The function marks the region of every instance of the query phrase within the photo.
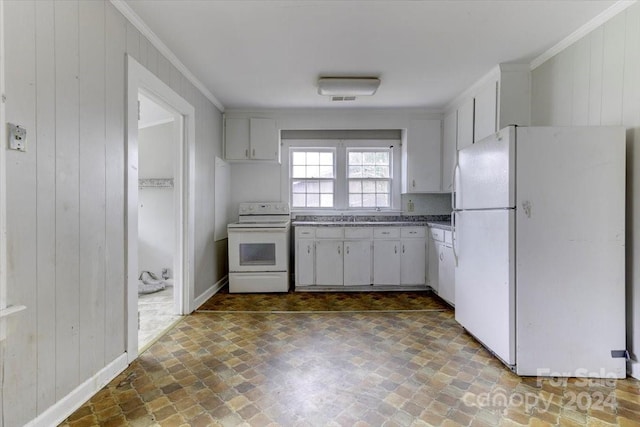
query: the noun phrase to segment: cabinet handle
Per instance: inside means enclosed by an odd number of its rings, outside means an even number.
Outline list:
[[[340,246],[337,247],[338,254],[340,254],[341,253]]]
[[[349,246],[347,246],[346,249],[346,254],[349,254]]]
[[[310,245],[308,245],[307,249],[307,253],[310,254]]]
[[[394,246],[394,253],[398,254],[397,253],[397,246],[398,245]]]
[[[249,158],[249,150],[247,149],[245,149],[245,157],[248,158]]]
[[[440,261],[443,261],[444,259],[444,254],[442,251],[439,256]]]
[[[415,187],[415,179],[413,179],[412,182],[412,186]]]
[[[255,147],[252,151],[252,156],[255,157]]]
[[[381,232],[381,234],[386,235],[390,234],[390,232]]]
[[[404,255],[405,251],[405,246],[403,243],[402,248],[402,252]]]

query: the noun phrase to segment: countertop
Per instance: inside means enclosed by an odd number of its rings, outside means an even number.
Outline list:
[[[427,226],[447,230],[451,230],[451,225],[445,216],[416,216],[411,217],[395,216],[391,217],[375,216],[354,216],[344,217],[328,216],[324,217],[320,216],[306,216],[297,218],[292,221],[292,226],[329,227],[422,227]]]

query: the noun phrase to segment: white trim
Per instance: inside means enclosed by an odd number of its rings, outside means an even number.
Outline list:
[[[0,310],[6,308],[6,292],[7,288],[6,275],[6,270],[7,266],[6,261],[6,150],[7,144],[6,137],[7,135],[5,113],[5,73],[4,26],[4,0],[0,0]],[[6,326],[4,320],[0,320],[0,342],[6,337]],[[0,369],[3,369],[2,362],[0,360]]]
[[[126,352],[117,358],[90,378],[81,384],[68,394],[46,410],[37,417],[25,425],[25,427],[47,427],[57,425],[83,405],[88,400],[118,375],[126,369],[128,365]]]
[[[628,374],[634,378],[640,380],[640,363],[639,361],[629,360],[628,363]]]
[[[174,268],[178,292],[175,308],[177,314],[190,314],[193,310],[193,298],[195,286],[195,268],[193,263],[195,247],[195,203],[194,198],[195,178],[195,108],[148,70],[141,65],[131,56],[127,55],[127,77],[126,164],[126,241],[127,303],[127,351],[129,363],[138,356],[138,205],[138,130],[137,109],[138,93],[142,92],[152,100],[175,114],[174,138],[182,142],[176,145],[177,170],[174,178],[176,199],[176,235]]]
[[[611,6],[589,21],[546,51],[531,61],[529,69],[533,70],[577,41],[618,14],[625,10],[637,2],[637,0],[619,0]]]
[[[177,57],[132,9],[124,0],[110,0],[116,9],[149,40],[154,47],[182,73],[193,85],[201,91],[203,95],[213,103],[221,112],[225,111],[223,104],[210,92],[202,82],[193,75],[190,71]]]
[[[138,128],[140,129],[144,129],[149,127],[156,126],[173,122],[175,120],[173,116],[169,118],[162,119],[155,121],[151,122],[147,122],[143,124],[140,124]]]
[[[196,310],[200,307],[210,298],[221,290],[228,282],[228,275],[226,275],[222,278],[194,300],[194,306]]]

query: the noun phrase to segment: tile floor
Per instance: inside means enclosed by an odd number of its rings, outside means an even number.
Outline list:
[[[174,314],[173,299],[173,286],[170,286],[161,291],[149,294],[138,294],[138,306],[140,314],[140,327],[138,331],[138,348],[142,351],[151,343],[176,322],[180,320],[181,316]]]
[[[640,426],[640,382],[635,380],[581,380],[521,378],[511,373],[467,334],[454,320],[452,311],[426,293],[413,295],[412,302],[431,310],[398,309],[394,311],[303,311],[278,312],[263,304],[263,312],[251,311],[261,296],[247,297],[245,310],[199,312],[187,317],[151,346],[125,371],[65,421],[63,426],[296,426],[551,426]],[[388,298],[396,302],[404,299],[400,296],[355,294],[351,305],[357,310],[371,301]],[[325,307],[336,295],[314,294],[294,297],[282,296],[307,301],[307,307]],[[219,300],[237,298],[217,296]]]

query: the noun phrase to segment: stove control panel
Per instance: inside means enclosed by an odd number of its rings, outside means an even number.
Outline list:
[[[289,204],[280,202],[248,202],[246,203],[240,203],[239,208],[239,215],[289,215],[290,211]]]

